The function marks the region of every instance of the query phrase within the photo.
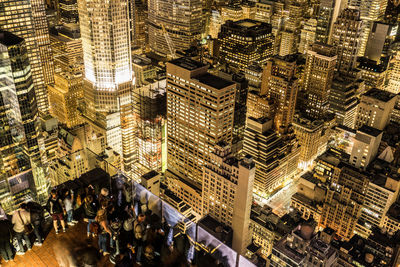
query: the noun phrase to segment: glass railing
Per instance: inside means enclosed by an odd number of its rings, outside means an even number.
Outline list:
[[[89,150],[85,151],[87,163],[87,172],[99,168],[108,173],[107,178],[110,181],[102,181],[102,186],[107,186],[112,187],[119,183],[131,186],[132,197],[137,212],[144,206],[160,217],[167,226],[167,245],[173,245],[179,238],[180,248],[184,247],[184,254],[189,262],[201,262],[203,257],[211,256],[216,264],[222,264],[222,266],[231,267],[239,266],[249,267],[256,266],[223,243],[204,229],[198,224],[192,221],[179,212],[171,205],[149,191],[140,184],[136,182],[105,158],[96,154]],[[79,181],[83,178],[79,178],[71,181],[65,182],[65,184],[72,183],[78,185],[87,186],[89,178],[84,181]],[[182,239],[186,241],[182,247]],[[94,182],[97,177],[93,177]]]

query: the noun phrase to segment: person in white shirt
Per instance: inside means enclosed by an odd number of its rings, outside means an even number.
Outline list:
[[[25,240],[28,251],[31,250],[31,243],[29,238],[26,232],[25,231],[25,225],[27,225],[31,223],[30,213],[27,211],[27,207],[26,203],[22,203],[24,204],[21,204],[20,209],[16,210],[13,214],[12,219],[13,229],[19,245],[19,250],[16,255],[21,255],[25,254],[25,250],[22,241],[22,237]]]

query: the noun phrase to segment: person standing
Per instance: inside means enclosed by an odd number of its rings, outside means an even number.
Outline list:
[[[144,214],[139,214],[137,218],[134,222],[134,236],[136,247],[136,262],[141,265],[141,256],[143,248],[146,230],[145,223],[145,218],[146,218]]]
[[[16,255],[21,255],[25,254],[25,250],[22,241],[22,237],[25,240],[28,252],[30,249],[31,251],[31,243],[27,233],[25,231],[25,225],[27,225],[31,223],[30,213],[27,210],[27,204],[23,203],[20,208],[14,212],[12,219],[12,224],[14,225],[13,229],[19,245],[19,250]]]
[[[96,234],[91,232],[90,227],[90,226],[95,220],[96,215],[98,208],[98,206],[93,196],[89,194],[84,198],[83,209],[85,220],[86,221],[88,222],[87,227],[87,237],[90,237],[92,233],[94,237],[95,235]]]
[[[68,225],[71,226],[75,225],[78,222],[73,219],[74,214],[72,213],[74,212],[73,205],[73,192],[72,194],[70,190],[65,190],[64,196],[64,200],[63,202],[65,209],[67,217],[66,220]]]
[[[107,251],[107,239],[109,235],[111,239],[112,237],[112,233],[107,219],[107,215],[108,201],[104,201],[102,202],[101,203],[101,209],[97,212],[96,219],[100,226],[100,231],[99,235],[98,244],[100,249],[100,253],[102,253],[104,257],[105,256],[109,254]]]
[[[43,218],[43,209],[41,205],[33,202],[29,202],[27,205],[30,213],[32,226],[33,226],[33,231],[37,240],[34,243],[35,246],[42,246],[42,241],[41,230],[41,226]]]
[[[52,189],[50,198],[49,199],[47,203],[47,209],[51,216],[53,220],[53,224],[55,231],[56,234],[58,234],[58,221],[60,221],[64,233],[66,231],[65,226],[65,222],[63,216],[64,212],[65,214],[65,210],[63,207],[63,203],[61,199],[59,197],[56,190]]]
[[[12,230],[13,226],[11,222],[8,220],[0,220],[0,254],[3,259],[7,262],[11,260],[13,260],[13,254],[11,246]]]

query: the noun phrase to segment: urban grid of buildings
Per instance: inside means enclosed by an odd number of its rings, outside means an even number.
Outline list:
[[[400,1],[393,0],[80,0],[0,0],[0,203],[6,213],[11,213],[27,200],[45,204],[52,188],[83,176],[94,168],[103,168],[111,176],[123,173],[128,179],[139,183],[187,218],[184,224],[201,223],[216,238],[247,260],[249,266],[400,266]]]

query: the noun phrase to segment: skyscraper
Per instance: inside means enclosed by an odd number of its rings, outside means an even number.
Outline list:
[[[32,71],[32,76],[39,110],[46,113],[48,109],[47,85],[53,83],[53,73],[54,75],[53,65],[48,28],[47,24],[44,0],[7,0],[2,2],[0,9],[0,28],[9,31],[25,40],[27,50]]]
[[[290,56],[282,57],[276,56],[269,60],[264,68],[260,96],[265,95],[272,103],[273,107],[274,121],[275,129],[283,133],[287,132],[293,119],[297,97],[298,89],[298,81],[296,77],[296,56]]]
[[[1,100],[0,111],[0,115],[2,119],[0,149],[1,159],[1,181],[12,182],[8,179],[25,171],[30,170],[32,176],[31,168],[33,164],[40,165],[40,154],[38,140],[39,131],[38,114],[36,99],[27,50],[23,39],[7,31],[0,31],[0,85],[0,96]],[[41,184],[39,180],[22,181],[17,193],[11,184],[1,190],[11,190],[16,202],[21,192],[29,187],[32,193],[39,191]],[[36,196],[32,194],[31,198]]]
[[[60,0],[58,1],[59,5],[59,14],[61,22],[66,23],[77,23],[79,19],[78,11],[77,0]]]
[[[85,70],[84,87],[85,102],[86,106],[85,118],[92,124],[106,137],[108,145],[122,156],[124,163],[124,169],[127,173],[131,170],[134,154],[132,99],[132,74],[129,17],[129,8],[127,0],[114,0],[106,2],[99,0],[81,0],[78,4]]]
[[[218,36],[221,42],[220,55],[220,60],[239,70],[243,70],[253,63],[262,64],[273,54],[273,38],[271,25],[266,23],[248,19],[243,20],[235,21],[230,20],[221,26],[221,30]]]
[[[336,67],[337,71],[343,74],[347,74],[355,68],[356,64],[357,56],[360,45],[360,40],[362,27],[363,23],[360,17],[360,11],[356,9],[345,8],[339,15],[334,25],[332,35],[332,44],[336,49],[337,60]]]
[[[167,55],[171,55],[171,53],[167,39],[171,40],[172,49],[179,50],[187,49],[193,44],[200,40],[203,29],[202,1],[198,0],[150,0],[148,3],[148,32],[150,49],[156,53],[163,56]]]
[[[214,152],[214,147],[218,142],[223,141],[230,144],[232,140],[236,84],[208,73],[208,66],[188,58],[180,58],[167,63],[167,148],[168,146],[167,164],[169,173],[170,173],[196,188],[201,188],[203,167],[209,159],[210,153]],[[190,201],[188,204],[193,205]]]
[[[331,44],[331,37],[333,26],[338,16],[341,6],[341,0],[321,0],[317,17],[316,40],[318,42],[327,44]]]
[[[335,48],[329,45],[320,43],[315,43],[309,51],[308,49],[304,78],[304,89],[306,96],[306,114],[311,118],[320,119],[325,115],[328,109],[328,98],[330,91],[334,74],[336,61]]]

